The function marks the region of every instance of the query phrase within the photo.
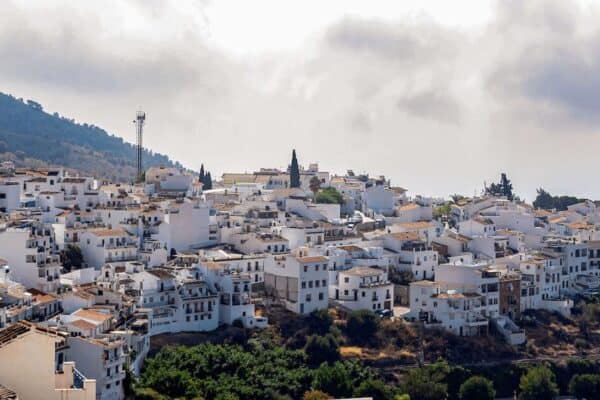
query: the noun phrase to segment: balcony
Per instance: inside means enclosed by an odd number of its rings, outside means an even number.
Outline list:
[[[471,316],[466,319],[465,324],[470,327],[488,326],[488,319],[478,316]]]

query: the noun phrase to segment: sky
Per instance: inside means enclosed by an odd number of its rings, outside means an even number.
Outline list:
[[[202,162],[215,178],[225,172],[250,172],[262,167],[286,167],[295,148],[301,165],[317,162],[323,170],[342,174],[348,169],[387,177],[413,194],[447,196],[454,193],[479,194],[485,182],[497,181],[501,172],[507,172],[517,193],[531,202],[539,186],[555,194],[567,194],[600,199],[598,179],[600,144],[600,2],[583,0],[427,1],[401,1],[171,0],[79,2],[65,1],[7,1],[0,2],[0,91],[40,102],[46,110],[99,126],[131,142],[135,141],[134,114],[140,108],[148,113],[143,143],[153,151],[164,153],[196,171]]]

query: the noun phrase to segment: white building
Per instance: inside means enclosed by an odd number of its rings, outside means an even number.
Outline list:
[[[342,305],[352,310],[366,309],[374,311],[387,310],[392,310],[393,292],[393,284],[388,280],[386,272],[380,269],[368,267],[353,267],[353,268],[339,272],[338,277],[338,282],[330,282],[330,288],[333,292],[333,299]]]
[[[95,380],[86,378],[78,369],[79,365],[65,360],[65,354],[67,345],[66,338],[53,331],[25,323],[19,323],[0,331],[0,384],[11,389],[23,400],[34,400],[38,399],[57,400],[69,399],[76,400],[95,400],[97,389]]]
[[[265,287],[273,292],[284,304],[288,310],[301,314],[307,314],[316,310],[328,308],[328,258],[321,255],[309,255],[309,249],[304,247],[295,250],[290,255],[272,256],[265,260]]]
[[[96,380],[96,400],[119,400],[124,399],[124,381],[126,373],[125,368],[126,356],[124,352],[125,341],[121,338],[108,336],[101,339],[86,338],[81,336],[71,336],[66,339],[68,347],[66,351],[66,358],[75,361],[78,369],[83,375]]]
[[[0,213],[4,213],[9,212],[20,207],[21,187],[20,183],[15,181],[6,180],[4,181],[0,181]]]
[[[133,261],[138,259],[138,238],[131,235],[120,227],[116,229],[94,229],[83,232],[80,237],[80,245],[84,261],[88,266],[99,270],[104,264],[109,263]]]
[[[35,288],[48,293],[55,292],[59,286],[60,271],[62,266],[58,255],[54,253],[54,239],[52,230],[40,224],[28,222],[24,222],[0,230],[0,257],[5,260],[10,267],[12,278],[28,288]]]
[[[247,274],[243,269],[233,268],[228,264],[204,261],[199,264],[199,269],[205,277],[208,285],[213,292],[218,293],[219,299],[219,322],[222,324],[231,325],[237,320],[241,321],[245,327],[251,328],[256,327],[266,327],[268,322],[266,318],[255,315],[255,306],[252,300],[252,280],[251,275]]]

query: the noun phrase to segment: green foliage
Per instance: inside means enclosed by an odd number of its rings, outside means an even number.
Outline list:
[[[313,335],[308,337],[306,345],[304,349],[310,365],[317,366],[323,363],[323,362],[332,363],[340,359],[340,355],[339,346],[335,338],[330,334],[323,336]]]
[[[354,392],[354,397],[371,397],[375,400],[393,400],[393,393],[388,386],[386,386],[384,382],[378,379],[372,379],[372,378],[363,381]]]
[[[203,190],[211,190],[212,188],[212,177],[210,171],[207,171],[203,179]]]
[[[358,310],[350,313],[347,318],[346,325],[346,333],[351,340],[355,343],[363,344],[372,341],[379,328],[380,321],[378,316],[370,310]]]
[[[519,387],[521,400],[547,400],[555,398],[559,393],[554,374],[550,369],[544,366],[537,366],[530,369],[526,374],[521,377]]]
[[[592,374],[581,374],[579,375],[574,375],[571,379],[569,383],[569,393],[576,397],[578,399],[585,399],[589,400],[597,398],[600,393],[600,375]]]
[[[77,245],[68,244],[61,254],[63,263],[65,270],[70,271],[74,269],[81,269],[83,262],[83,256],[80,247]]]
[[[400,394],[402,395],[398,395],[393,399],[396,400],[411,400],[409,395],[407,394]]]
[[[102,129],[93,125],[77,123],[73,120],[44,112],[42,106],[31,100],[26,103],[9,95],[0,93],[0,141],[6,145],[3,152],[5,159],[13,158],[18,166],[61,166],[78,170],[82,173],[121,181],[130,181],[136,178],[136,147],[120,138],[109,134]],[[181,166],[177,163],[173,163],[167,156],[144,150],[143,159],[144,168],[161,165],[170,166]]]
[[[558,211],[562,211],[567,210],[568,206],[579,203],[585,201],[585,199],[579,198],[572,196],[553,196],[542,188],[537,189],[537,194],[536,198],[533,202],[533,206],[536,208],[550,210],[555,209]]]
[[[447,398],[447,386],[444,382],[448,371],[448,366],[444,363],[438,363],[433,365],[410,370],[404,385],[404,390],[409,395],[411,400],[442,400]]]
[[[493,383],[489,380],[483,377],[479,376],[473,376],[465,381],[460,387],[460,400],[493,400],[495,397],[495,391],[493,387]]]
[[[505,196],[509,200],[513,200],[514,196],[513,191],[513,187],[511,181],[507,177],[506,173],[501,173],[501,178],[499,183],[493,183],[485,187],[486,194],[497,196]]]
[[[204,183],[205,181],[205,173],[204,166],[202,163],[201,166],[199,173],[199,181],[200,183]]]
[[[348,397],[352,396],[354,389],[363,381],[372,377],[370,373],[355,362],[343,361],[339,361],[331,365],[324,363],[314,371],[314,375],[312,383],[313,388],[327,393],[338,398],[341,397]]]
[[[309,330],[312,334],[318,334],[322,335],[328,333],[333,323],[333,319],[328,310],[329,309],[320,309],[314,311],[310,313],[307,319],[308,326]]]
[[[313,176],[310,181],[309,184],[310,189],[313,193],[315,197],[316,195],[320,189],[321,185],[321,181],[320,180],[317,176]]]
[[[433,210],[433,216],[434,218],[447,217],[450,215],[451,211],[451,205],[450,203],[446,203],[442,205],[437,207]]]
[[[167,398],[193,399],[199,397],[210,399],[254,399],[259,400],[288,398],[299,399],[311,388],[336,397],[351,396],[365,380],[376,378],[358,362],[337,361],[330,365],[325,362],[313,370],[308,363],[308,358],[302,350],[290,350],[280,347],[267,337],[258,335],[247,341],[246,348],[235,345],[221,345],[205,343],[192,347],[165,347],[154,357],[147,360],[143,371],[136,386],[138,392],[145,390],[152,394],[156,393]],[[379,390],[379,383],[369,383],[370,387]],[[336,342],[331,335],[326,340]]]
[[[299,167],[296,155],[295,148],[292,153],[292,158],[290,168],[290,187],[293,188],[299,188],[300,186],[300,176]]]
[[[320,191],[316,196],[316,203],[335,204],[344,204],[344,199],[342,195],[338,190],[333,187],[327,187]]]

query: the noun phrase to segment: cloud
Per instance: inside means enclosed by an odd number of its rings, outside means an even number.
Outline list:
[[[499,1],[490,21],[479,27],[465,29],[441,25],[430,18],[409,16],[397,19],[339,15],[339,19],[310,35],[301,48],[240,56],[216,45],[205,2],[154,2],[56,3],[3,3],[0,18],[0,91],[38,100],[49,110],[101,126],[133,141],[132,114],[139,105],[148,113],[145,142],[155,151],[165,152],[194,169],[203,162],[215,176],[225,171],[249,171],[263,166],[287,166],[292,147],[297,149],[301,163],[316,162],[335,173],[351,169],[389,175],[392,181],[418,193],[444,195],[457,192],[471,194],[502,171],[508,172],[518,192],[531,198],[538,186],[600,198],[600,190],[586,185],[597,168],[592,150],[600,144],[594,125],[598,122],[600,104],[595,95],[600,90],[598,11],[594,6],[583,8],[573,1]],[[564,165],[577,165],[576,178],[568,174]],[[553,161],[557,148],[561,149],[560,163]],[[585,139],[586,149],[573,143]],[[277,23],[285,30],[286,20]]]

